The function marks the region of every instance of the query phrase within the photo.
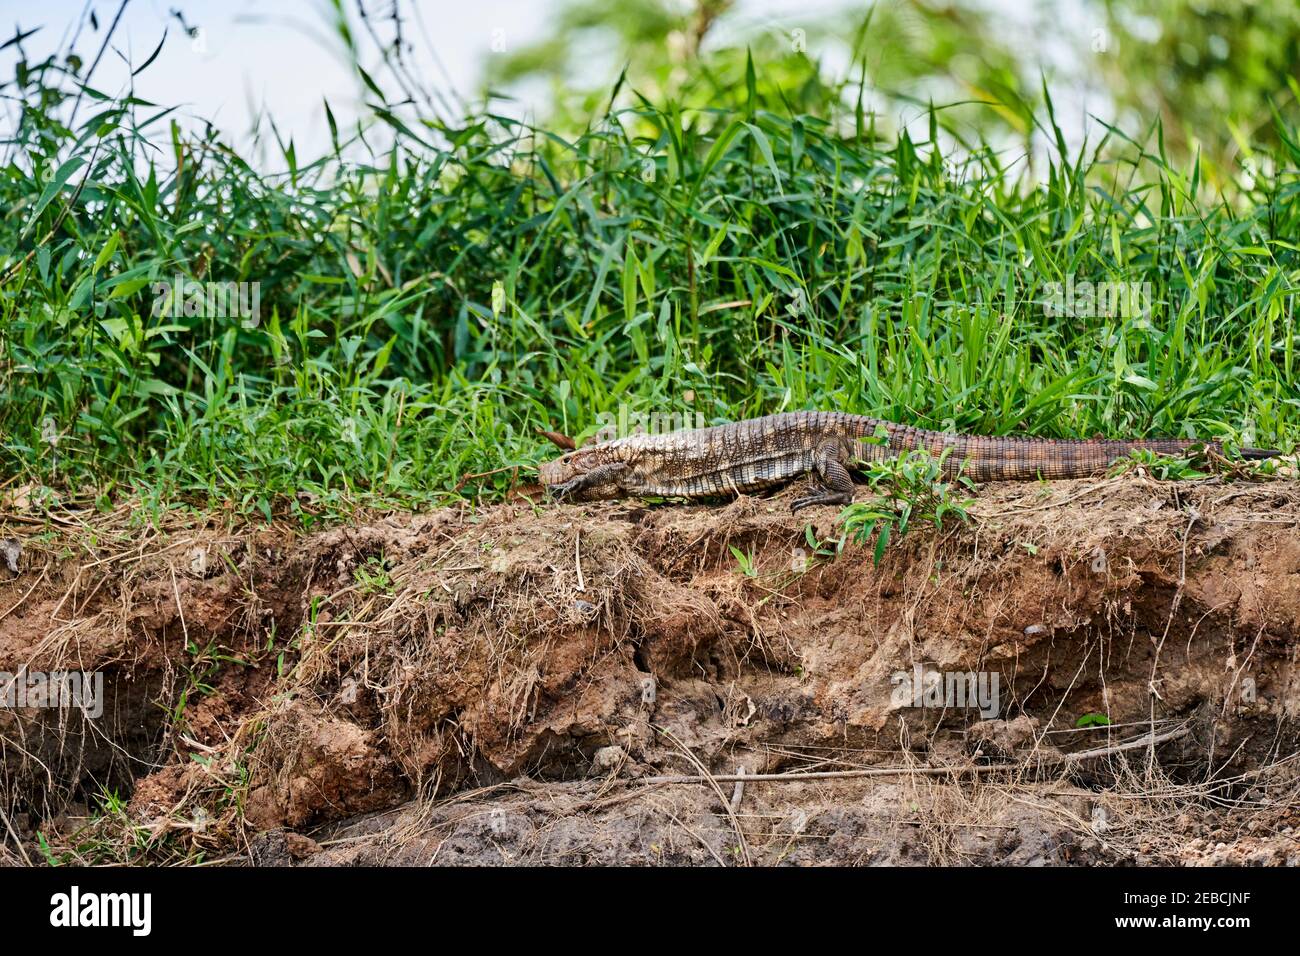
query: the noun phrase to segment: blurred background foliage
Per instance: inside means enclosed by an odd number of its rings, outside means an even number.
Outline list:
[[[614,4],[592,0],[560,0],[548,35],[531,46],[487,59],[490,89],[503,91],[520,82],[545,82],[553,104],[552,114],[537,118],[554,128],[581,129],[610,104],[606,73],[626,64],[623,104],[634,102],[634,90],[656,101],[672,100],[684,109],[732,109],[744,106],[746,49],[763,65],[758,99],[763,108],[805,112],[828,118],[852,116],[862,82],[870,109],[891,137],[896,116],[918,116],[930,102],[942,107],[939,123],[960,142],[1030,147],[1035,115],[1043,109],[1043,82],[1089,92],[1090,111],[1150,146],[1160,120],[1168,153],[1179,161],[1202,154],[1207,185],[1219,186],[1234,178],[1238,158],[1249,159],[1253,143],[1277,144],[1272,114],[1275,109],[1294,124],[1300,87],[1300,4],[1292,0],[1040,0],[1024,3],[983,0],[890,0],[856,3],[778,20],[750,15],[734,0],[636,0]]]
[[[1291,0],[1105,0],[1106,27],[1115,39],[1115,57],[1098,57],[1105,84],[1132,130],[1148,129],[1155,119],[1162,123],[1168,145],[1181,157],[1199,151],[1209,159],[1217,179],[1230,178],[1234,159],[1252,160],[1253,144],[1279,145],[1273,114],[1276,109],[1294,126],[1300,97],[1300,4]]]

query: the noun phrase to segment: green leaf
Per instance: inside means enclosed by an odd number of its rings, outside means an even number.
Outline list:
[[[98,272],[111,257],[117,248],[121,237],[120,232],[114,231],[96,258],[93,271]]]
[[[784,192],[782,188],[782,177],[777,167],[771,145],[765,133],[758,127],[750,123],[745,123],[760,151],[774,178],[778,194],[784,198]]]
[[[1149,391],[1153,391],[1157,389],[1157,384],[1150,379],[1130,371],[1123,376],[1123,381],[1127,383]]]
[[[879,533],[873,556],[873,563],[878,566],[882,559],[889,540],[891,525],[887,522],[881,524]]]
[[[1075,722],[1074,726],[1077,728],[1083,728],[1093,726],[1105,726],[1110,724],[1111,722],[1105,714],[1097,713],[1089,713],[1079,717]]]
[[[25,236],[35,222],[53,199],[64,187],[68,181],[86,162],[82,157],[78,156],[69,159],[62,164],[42,192],[31,214],[19,236]]]

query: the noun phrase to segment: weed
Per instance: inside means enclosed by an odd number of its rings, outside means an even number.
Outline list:
[[[874,538],[873,560],[878,565],[891,539],[901,538],[917,520],[930,524],[938,530],[949,517],[967,523],[972,499],[960,496],[958,490],[971,488],[969,480],[960,475],[952,479],[945,479],[943,468],[951,449],[947,449],[936,459],[923,450],[909,452],[894,458],[873,462],[865,469],[866,483],[875,493],[871,499],[847,505],[840,514],[841,529],[840,548],[850,539],[857,545],[866,545]]]

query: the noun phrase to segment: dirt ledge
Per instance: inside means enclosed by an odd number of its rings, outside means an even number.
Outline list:
[[[724,506],[527,505],[384,516],[308,535],[276,526],[224,528],[177,519],[159,532],[69,521],[38,530],[0,519],[0,535],[22,538],[19,574],[0,569],[0,670],[103,670],[108,709],[94,722],[75,712],[0,710],[6,817],[31,858],[38,830],[68,860],[218,858],[259,863],[1011,863],[1015,864],[1296,863],[1299,819],[1300,489],[1293,483],[1163,483],[1130,474],[1106,480],[984,486],[970,525],[909,533],[876,565],[859,549],[819,558],[805,536],[832,537],[834,509],[789,515],[787,499],[740,499]],[[998,676],[996,720],[967,709],[902,706],[896,676],[917,668]],[[743,785],[643,784],[648,776],[1000,765],[1013,770],[965,777],[924,774]],[[1158,747],[1066,765],[1057,757],[1174,727],[1186,732]],[[1100,713],[1110,724],[1076,728],[1079,718]],[[121,796],[94,816],[105,792]]]

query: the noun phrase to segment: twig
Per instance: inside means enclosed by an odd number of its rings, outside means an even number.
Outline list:
[[[643,784],[667,784],[747,782],[797,782],[813,780],[894,776],[914,774],[932,776],[943,775],[962,776],[1047,769],[1152,746],[1187,736],[1190,732],[1189,727],[1183,726],[1159,735],[1147,735],[1121,744],[1068,754],[1052,760],[1012,765],[989,765],[896,767],[788,773],[703,775],[676,775],[645,777],[631,782]]]
[[[1190,728],[1185,725],[1160,734],[1149,734],[1122,744],[1088,750],[1065,755],[1060,759],[1059,763],[1071,763],[1102,756],[1109,756],[1114,754],[1138,749],[1182,738],[1191,733]]]
[[[465,473],[457,483],[453,490],[454,492],[458,492],[470,481],[509,471],[517,472],[519,466],[507,466],[480,473]],[[512,480],[512,486],[517,478],[517,474]]]
[[[737,768],[736,775],[741,778],[735,782],[731,799],[731,808],[733,813],[738,813],[744,794],[744,785],[745,767],[742,765]]]
[[[747,841],[742,828],[731,805],[718,785],[720,781],[736,779],[734,775],[727,777],[715,777],[709,774],[706,767],[699,760],[678,738],[665,728],[656,728],[659,732],[673,743],[687,759],[702,772],[695,782],[708,783],[714,791],[730,821],[738,839],[739,848],[743,864],[747,867],[753,865]]]
[[[579,528],[575,535],[575,562],[577,578],[577,591],[580,593],[585,592],[585,582],[581,563],[580,548],[580,536],[581,532]]]
[[[33,864],[26,850],[3,808],[4,807],[0,807],[0,818],[26,864],[30,868]]]

